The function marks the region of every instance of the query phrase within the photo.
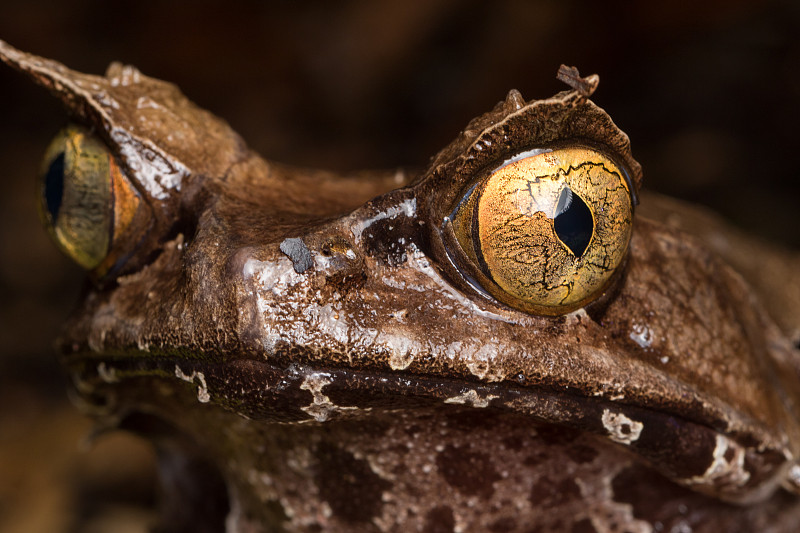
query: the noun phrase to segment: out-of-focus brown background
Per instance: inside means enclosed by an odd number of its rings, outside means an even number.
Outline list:
[[[87,72],[102,73],[112,59],[136,65],[146,74],[176,82],[191,99],[227,119],[257,151],[270,158],[301,165],[337,168],[420,166],[457,134],[470,118],[490,108],[514,87],[527,98],[546,97],[563,88],[553,76],[560,62],[602,75],[595,99],[632,138],[634,154],[645,167],[645,186],[710,206],[743,227],[777,242],[800,247],[800,134],[800,4],[795,0],[699,0],[692,3],[552,0],[535,1],[369,0],[338,2],[245,1],[156,3],[73,0],[56,3],[37,0],[4,3],[0,9],[0,39]],[[90,426],[69,404],[51,344],[80,289],[83,274],[55,251],[40,228],[33,200],[33,182],[44,148],[65,119],[56,101],[8,68],[0,67],[0,294],[0,532],[143,531],[151,518],[153,495],[152,458],[146,445],[120,435],[86,441]]]

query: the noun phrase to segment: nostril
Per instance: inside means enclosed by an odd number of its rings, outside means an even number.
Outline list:
[[[340,238],[334,238],[323,243],[320,249],[322,255],[328,257],[336,255],[340,255],[349,258],[347,259],[352,259],[356,256],[353,252],[351,244],[345,240]]]

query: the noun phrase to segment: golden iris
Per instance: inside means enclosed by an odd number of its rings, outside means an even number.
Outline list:
[[[62,251],[84,268],[105,271],[112,266],[113,258],[109,256],[114,240],[129,228],[141,204],[140,196],[125,177],[116,160],[104,143],[84,128],[76,125],[70,125],[60,132],[48,147],[43,163],[38,190],[41,217],[51,236]]]
[[[484,288],[500,301],[528,312],[549,315],[563,314],[582,307],[602,294],[625,255],[632,232],[632,201],[628,183],[621,169],[607,156],[589,147],[570,147],[550,150],[533,150],[511,159],[467,192],[450,217],[455,238],[478,272],[487,278]]]

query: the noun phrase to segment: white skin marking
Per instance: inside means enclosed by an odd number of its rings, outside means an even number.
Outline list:
[[[198,401],[202,403],[206,403],[210,401],[210,394],[209,394],[205,378],[203,373],[194,371],[190,374],[185,374],[177,364],[175,367],[175,376],[178,378],[193,384],[196,378],[199,382],[197,391]]]
[[[653,527],[645,521],[636,519],[633,514],[633,509],[630,504],[618,502],[614,500],[615,495],[611,484],[619,470],[612,470],[609,475],[587,480],[578,478],[575,481],[585,499],[592,502],[587,510],[591,523],[598,532],[607,533],[613,533],[621,530],[633,533],[653,533]]]
[[[130,133],[120,128],[114,128],[110,133],[112,140],[118,145],[121,155],[129,167],[137,176],[138,180],[154,198],[162,200],[168,198],[171,190],[180,191],[183,178],[189,175],[189,171],[182,163],[168,158],[156,147],[148,141],[143,142],[138,139],[134,139]]]
[[[356,224],[351,230],[356,242],[360,242],[363,231],[376,222],[385,219],[393,219],[402,214],[409,218],[415,215],[416,211],[416,198],[404,200],[400,205],[390,207],[384,211],[379,213],[372,217]]]
[[[470,356],[466,363],[468,368],[471,373],[480,379],[492,382],[502,381],[505,377],[505,371],[494,363],[499,354],[503,353],[505,349],[503,345],[492,342],[487,342]]]
[[[309,391],[313,397],[312,403],[307,406],[300,408],[318,422],[323,422],[327,421],[332,413],[347,411],[354,411],[359,409],[358,407],[348,406],[338,406],[332,402],[328,396],[321,392],[324,387],[332,382],[329,374],[320,372],[312,372],[305,376],[304,382],[300,385],[301,389]]]
[[[750,473],[744,469],[745,450],[737,444],[721,434],[716,435],[716,442],[711,464],[702,475],[693,477],[686,480],[689,484],[710,484],[719,480],[724,480],[727,484],[731,484],[735,486],[743,486],[749,479]],[[730,460],[725,457],[729,449],[733,451],[733,455]]]
[[[534,149],[522,152],[504,161],[496,170],[498,170],[515,162],[530,157],[538,155],[544,153],[552,152],[552,149],[540,149]]]
[[[785,481],[782,485],[788,490],[796,494],[800,494],[800,465],[793,465],[789,470]]]
[[[406,368],[413,362],[415,354],[421,352],[423,347],[418,341],[411,337],[411,334],[403,328],[391,328],[387,325],[387,331],[381,331],[376,337],[374,341],[378,348],[389,352],[389,359],[388,363],[393,370],[402,370]]]
[[[624,444],[629,445],[638,439],[644,426],[641,422],[635,421],[620,413],[613,413],[608,409],[604,409],[601,419],[603,425],[608,432],[608,437],[613,441]]]
[[[569,313],[565,316],[567,325],[574,325],[579,323],[583,320],[589,320],[588,314],[586,312],[584,308],[581,308]]]
[[[475,389],[471,389],[460,395],[446,399],[443,403],[454,404],[469,404],[477,408],[483,408],[488,407],[489,403],[492,399],[498,398],[498,396],[489,394],[482,398]]]
[[[652,332],[647,325],[633,324],[629,337],[641,347],[644,348],[648,348],[652,345],[653,336]]]

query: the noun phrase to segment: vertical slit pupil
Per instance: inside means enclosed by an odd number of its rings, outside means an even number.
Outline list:
[[[591,212],[586,204],[579,195],[572,193],[572,201],[567,208],[554,219],[554,228],[557,236],[572,252],[577,257],[581,257],[588,246],[594,231],[594,223]]]
[[[61,152],[51,163],[44,178],[44,194],[46,207],[51,217],[53,225],[57,219],[62,202],[63,197],[64,177],[64,152]]]

